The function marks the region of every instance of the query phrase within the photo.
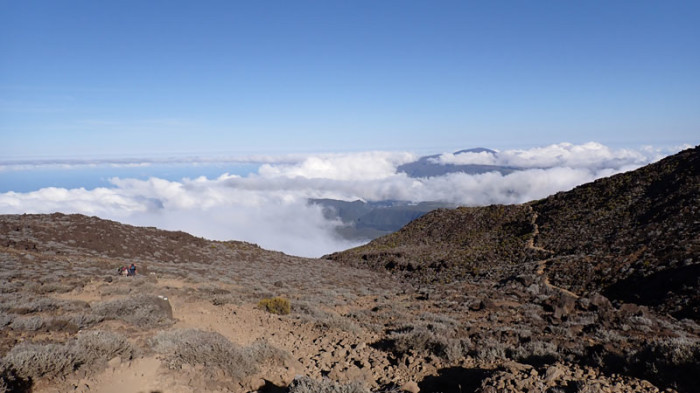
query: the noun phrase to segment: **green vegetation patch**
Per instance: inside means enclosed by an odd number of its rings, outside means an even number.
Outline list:
[[[271,298],[265,298],[259,301],[258,307],[271,313],[281,315],[286,315],[290,313],[291,309],[291,305],[288,299],[278,297]]]

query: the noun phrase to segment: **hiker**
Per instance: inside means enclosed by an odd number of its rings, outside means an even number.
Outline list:
[[[129,276],[135,276],[136,274],[136,268],[134,264],[132,263],[129,268]]]

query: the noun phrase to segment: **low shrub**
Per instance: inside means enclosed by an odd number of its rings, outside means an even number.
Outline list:
[[[88,331],[80,334],[75,340],[62,344],[39,344],[23,343],[16,346],[2,359],[5,368],[12,371],[18,378],[27,379],[62,377],[82,367],[96,367],[100,364],[118,356],[127,359],[133,357],[135,352],[131,344],[123,337],[114,333],[102,331]]]
[[[217,306],[229,304],[240,305],[242,304],[240,297],[232,294],[216,294],[211,297],[211,303]]]
[[[55,317],[35,315],[30,317],[22,317],[13,319],[9,326],[12,330],[19,331],[30,331],[34,332],[38,331],[49,332],[57,332],[61,331],[73,333],[77,333],[80,328],[80,326],[73,322],[72,318],[68,317]]]
[[[353,382],[346,384],[337,383],[328,379],[315,380],[305,376],[295,378],[293,382],[289,385],[288,393],[368,393],[371,391],[361,384],[357,382]]]
[[[179,369],[186,364],[192,366],[201,365],[205,366],[208,372],[213,373],[212,367],[220,370],[235,379],[241,379],[257,372],[259,364],[266,362],[279,362],[289,357],[287,353],[270,345],[265,341],[257,341],[249,347],[241,347],[231,342],[219,333],[191,329],[181,330],[162,332],[153,337],[150,341],[152,348],[158,353],[164,356],[165,364],[172,369]]]
[[[258,339],[249,346],[244,348],[245,353],[248,358],[253,360],[257,364],[264,364],[264,363],[276,365],[283,365],[285,361],[290,358],[289,353],[270,344],[265,339]]]
[[[0,360],[0,393],[31,393],[33,382],[28,378],[23,378],[17,374],[17,372],[11,366]]]
[[[299,314],[303,320],[314,324],[320,328],[325,329],[336,329],[356,334],[358,334],[363,330],[351,319],[355,317],[353,313],[347,316],[338,315],[338,314],[325,311],[307,301],[299,301],[294,304],[293,309],[294,313]]]
[[[35,379],[43,377],[57,377],[66,375],[74,371],[78,367],[80,363],[72,346],[59,344],[20,344],[16,346],[5,356],[4,361],[19,377]]]
[[[0,328],[2,328],[12,323],[14,319],[14,316],[13,316],[0,312]]]
[[[46,322],[44,317],[40,316],[31,316],[33,317],[21,318],[17,318],[13,319],[9,326],[12,330],[19,331],[38,331],[42,329]]]
[[[539,366],[539,365],[553,363],[561,358],[561,355],[559,354],[557,345],[551,342],[537,340],[533,341],[530,341],[511,350],[507,350],[509,357],[517,361]]]
[[[10,313],[19,314],[28,314],[59,310],[59,309],[65,312],[69,312],[89,309],[88,303],[80,301],[71,301],[49,298],[40,298],[21,303],[16,305],[12,308],[8,309]]]
[[[93,313],[87,314],[81,313],[77,313],[79,314],[74,314],[70,315],[68,320],[75,325],[80,329],[84,329],[92,326],[102,321],[106,318],[103,316],[97,315]]]
[[[83,363],[88,364],[100,361],[106,361],[118,357],[125,359],[130,359],[134,357],[135,353],[135,349],[125,337],[115,333],[104,331],[87,331],[79,334],[74,346],[77,356]]]
[[[50,293],[67,293],[77,288],[73,283],[51,282],[41,282],[39,283],[32,283],[28,285],[25,289],[25,291],[31,292],[42,295]]]
[[[173,322],[172,309],[169,301],[165,298],[153,295],[138,295],[130,297],[111,301],[98,303],[92,307],[94,314],[105,319],[116,319],[124,321],[143,328],[150,328],[166,326]]]
[[[291,309],[291,305],[288,299],[278,297],[271,298],[265,298],[259,301],[258,307],[271,313],[281,315],[286,315],[290,313]]]
[[[340,315],[328,313],[323,319],[317,320],[315,321],[315,325],[321,328],[326,329],[334,329],[339,330],[350,333],[356,334],[360,334],[362,330],[359,326],[350,319],[346,317]]]
[[[695,338],[672,338],[660,339],[647,344],[641,349],[632,355],[630,360],[631,366],[634,372],[651,380],[683,391],[693,391],[697,386],[697,377],[700,373],[700,340]]]
[[[441,335],[434,332],[425,326],[419,326],[415,327],[407,327],[398,332],[394,332],[389,335],[389,340],[392,352],[398,356],[412,352],[419,355],[434,355],[450,361],[454,361],[463,357],[469,350],[470,342],[468,338],[462,339],[458,339]]]
[[[482,339],[478,341],[475,345],[474,355],[478,360],[490,362],[501,360],[506,358],[506,352],[507,346],[503,343],[493,338],[487,337],[486,339]]]

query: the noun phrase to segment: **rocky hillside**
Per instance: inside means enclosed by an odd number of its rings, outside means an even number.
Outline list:
[[[635,171],[612,176],[541,200],[522,205],[463,208],[433,212],[411,223],[396,233],[376,240],[363,246],[327,257],[354,265],[399,272],[412,280],[437,283],[485,277],[500,279],[519,274],[532,263],[541,263],[548,280],[552,283],[580,295],[602,292],[614,300],[646,305],[679,318],[700,318],[700,148],[696,147]]]
[[[44,254],[67,255],[90,255],[111,258],[121,258],[137,261],[164,261],[177,263],[188,262],[212,262],[212,248],[207,247],[213,242],[178,231],[165,231],[150,227],[136,227],[98,218],[75,214],[71,215],[56,213],[49,215],[32,214],[18,215],[0,215],[0,246],[14,249],[34,251]],[[257,245],[236,241],[227,243],[229,248],[241,253],[258,254],[263,252]]]
[[[528,206],[509,206],[495,205],[482,208],[471,208],[463,207],[452,210],[440,209],[414,221],[396,233],[377,239],[364,246],[343,252],[330,255],[330,259],[343,261],[359,267],[366,267],[403,273],[408,276],[428,283],[458,281],[471,276],[485,275],[492,276],[512,264],[527,260],[530,252],[525,245],[532,234],[531,215]]]
[[[602,290],[610,297],[624,301],[653,306],[676,317],[700,319],[700,211],[700,146],[630,173],[622,174],[581,186],[571,192],[558,194],[531,205],[538,214],[537,223],[539,228],[538,245],[551,251],[553,255],[568,257],[552,263],[552,279],[578,292]]]

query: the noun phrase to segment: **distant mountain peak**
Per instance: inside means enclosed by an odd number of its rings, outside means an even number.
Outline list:
[[[495,165],[471,164],[447,164],[439,162],[440,154],[433,154],[435,155],[424,156],[413,162],[404,164],[397,167],[397,173],[406,173],[409,177],[418,178],[436,177],[458,172],[470,174],[478,174],[490,172],[498,172],[504,175],[511,173],[519,169],[514,167]],[[497,152],[488,148],[478,147],[458,151],[452,154],[457,155],[467,153],[476,153],[474,154],[485,153],[495,155]]]
[[[482,153],[497,154],[497,152],[493,150],[486,148],[481,147],[477,147],[477,148],[466,149],[455,152],[452,154],[458,155],[456,154],[469,153]]]

